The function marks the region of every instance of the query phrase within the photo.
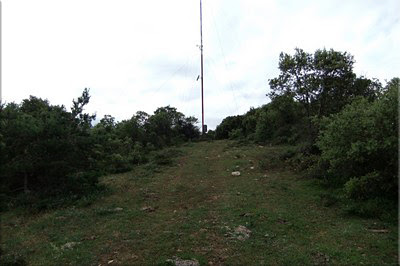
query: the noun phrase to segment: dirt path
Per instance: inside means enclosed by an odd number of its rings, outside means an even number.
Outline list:
[[[374,220],[368,220],[347,216],[335,206],[325,207],[321,197],[322,190],[311,182],[300,178],[284,168],[274,169],[266,158],[273,158],[278,148],[252,145],[238,147],[231,141],[215,141],[191,144],[183,147],[183,155],[171,166],[154,172],[144,166],[139,167],[133,172],[105,177],[102,182],[111,188],[111,193],[87,205],[83,203],[68,208],[51,211],[33,216],[22,216],[15,212],[6,213],[2,220],[2,248],[8,256],[20,257],[32,265],[162,265],[168,260],[177,257],[183,260],[195,259],[202,265],[285,265],[364,264],[397,264],[397,226]],[[241,176],[232,176],[232,171],[239,171]]]

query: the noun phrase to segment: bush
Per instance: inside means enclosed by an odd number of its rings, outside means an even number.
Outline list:
[[[366,98],[360,98],[346,107],[339,113],[323,120],[321,132],[317,144],[321,151],[321,164],[328,165],[327,174],[331,179],[344,185],[346,193],[351,199],[364,200],[373,199],[378,197],[397,201],[398,193],[398,179],[397,175],[398,151],[398,93],[399,79],[393,79],[387,86],[385,91],[378,99],[371,103]]]
[[[293,98],[289,95],[284,95],[280,96],[276,96],[272,101],[272,102],[262,107],[259,111],[257,124],[255,130],[255,139],[259,142],[271,142],[277,144],[294,144],[300,140],[305,138],[305,130],[303,129],[304,117],[301,105],[293,100]]]
[[[215,134],[215,138],[218,139],[228,139],[231,131],[236,129],[240,129],[242,128],[242,124],[243,116],[229,116],[223,119],[221,123],[216,127]]]
[[[235,139],[239,139],[243,138],[243,133],[241,128],[236,128],[238,129],[232,129],[234,130],[230,131],[228,135],[229,135],[229,139],[233,140]]]
[[[369,198],[376,198],[382,196],[382,192],[381,189],[376,189],[385,186],[384,180],[381,175],[377,172],[372,172],[360,177],[354,177],[345,183],[344,188],[345,194],[350,198],[358,200],[365,200]]]
[[[378,217],[382,220],[387,221],[392,223],[397,221],[397,212],[398,208],[394,202],[386,199],[378,198],[374,198],[372,199],[368,199],[364,201],[359,201],[353,200],[347,201],[344,210],[349,214],[367,218],[373,218]]]
[[[14,194],[22,192],[44,194],[51,196],[78,191],[85,193],[86,188],[93,186],[97,183],[98,173],[93,171],[91,160],[94,143],[89,133],[93,116],[82,113],[84,107],[89,101],[88,90],[84,90],[83,95],[73,102],[72,112],[67,112],[64,106],[53,106],[47,101],[32,96],[28,99],[23,100],[22,104],[11,103],[6,106],[2,106],[0,112],[0,122],[2,135],[1,144],[2,152],[0,158],[0,179],[2,192],[8,194]]]

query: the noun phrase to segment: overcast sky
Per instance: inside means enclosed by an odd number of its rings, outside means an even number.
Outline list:
[[[79,97],[84,88],[89,88],[92,97],[86,112],[97,112],[98,119],[107,113],[115,116],[117,120],[129,119],[138,109],[152,114],[157,107],[172,105],[187,116],[191,115],[201,119],[200,81],[195,81],[200,72],[199,0],[115,0],[111,1],[95,0],[2,0],[2,90],[3,102],[18,102],[32,95],[47,99],[53,104],[63,104],[69,109],[73,98]],[[327,0],[321,1],[275,0],[203,0],[204,69],[205,123],[212,129],[227,115],[243,114],[250,108],[267,103],[268,79],[278,76],[278,61],[280,52],[294,53],[294,48],[299,47],[312,54],[316,49],[324,48],[350,52],[355,58],[355,72],[359,75],[378,78],[382,81],[400,75],[400,0]]]

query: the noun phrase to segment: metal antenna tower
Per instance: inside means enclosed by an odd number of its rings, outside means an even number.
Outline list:
[[[202,23],[202,0],[200,0],[200,34],[201,42],[200,46],[201,54],[201,90],[202,108],[202,134],[205,134],[207,131],[207,127],[204,123],[204,102],[203,89],[204,85],[203,78],[203,42]]]

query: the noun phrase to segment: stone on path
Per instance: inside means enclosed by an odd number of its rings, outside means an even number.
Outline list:
[[[168,259],[167,262],[173,263],[174,265],[179,266],[200,266],[200,264],[198,260],[196,259],[188,260],[184,260],[177,257],[173,257],[172,259]]]
[[[78,242],[69,242],[67,243],[62,246],[61,247],[62,250],[67,249],[72,249],[79,244],[81,243]]]
[[[141,208],[141,211],[154,212],[155,210],[155,208],[149,206],[145,206]]]
[[[230,174],[233,176],[239,176],[242,174],[238,171],[235,171]]]
[[[390,231],[386,229],[370,229],[370,232],[377,233],[387,233]]]
[[[243,241],[249,238],[251,233],[251,230],[250,230],[244,226],[243,225],[239,225],[239,226],[235,228],[234,233],[234,234],[238,240]]]

